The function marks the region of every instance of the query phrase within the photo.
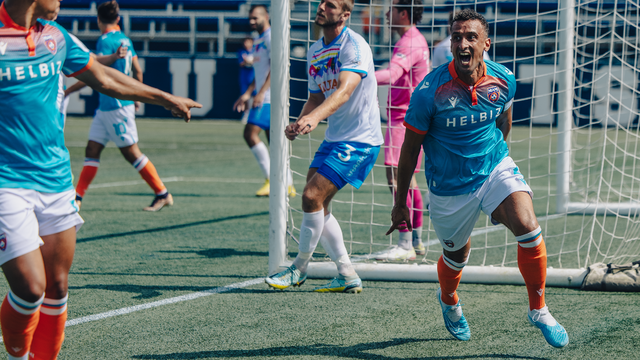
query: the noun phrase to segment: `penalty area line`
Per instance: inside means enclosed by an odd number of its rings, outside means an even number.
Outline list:
[[[189,294],[161,300],[149,303],[113,310],[98,314],[86,316],[79,318],[66,321],[66,327],[72,326],[105,319],[116,316],[123,315],[139,311],[162,306],[196,299],[216,294],[228,292],[237,289],[239,289],[258,284],[264,282],[264,278],[257,278],[248,281],[227,285]],[[0,339],[0,343],[3,343],[2,339]]]

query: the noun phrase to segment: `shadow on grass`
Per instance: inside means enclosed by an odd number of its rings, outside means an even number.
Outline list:
[[[246,251],[239,251],[234,249],[228,248],[212,248],[204,250],[197,251],[183,250],[168,250],[156,251],[162,253],[194,253],[198,255],[205,256],[209,258],[222,258],[234,256],[268,256],[268,252]]]
[[[90,237],[77,239],[77,243],[82,243],[92,241],[108,239],[112,238],[143,234],[173,230],[186,228],[190,227],[210,224],[233,220],[244,219],[259,216],[269,215],[268,211],[239,215],[225,217],[208,220],[199,221],[182,224],[160,227],[142,230],[138,230],[126,232],[114,233]]]
[[[210,290],[216,286],[195,286],[191,285],[181,286],[177,285],[173,286],[143,285],[104,284],[91,284],[93,285],[77,286],[69,286],[69,289],[78,290],[100,290],[140,294],[131,298],[134,299],[151,299],[163,295],[164,292],[171,291],[202,292],[201,291]],[[226,291],[226,293],[233,293],[236,289],[231,290],[233,291]]]
[[[234,274],[226,275],[212,275],[190,274],[172,274],[150,273],[128,273],[106,272],[93,272],[73,271],[69,273],[72,275],[83,275],[106,276],[129,276],[152,277],[178,277],[201,278],[249,278],[253,279],[254,278],[259,277],[259,275],[254,276],[238,275]]]
[[[132,357],[135,359],[189,359],[212,358],[241,358],[264,357],[296,356],[319,356],[360,359],[385,360],[406,359],[406,357],[395,357],[368,353],[364,351],[378,350],[400,345],[415,343],[439,341],[456,341],[452,338],[442,339],[423,339],[406,338],[402,339],[395,339],[388,341],[367,343],[350,346],[342,346],[322,344],[318,344],[303,346],[274,347],[261,349],[249,350],[226,350],[193,352],[175,353],[159,355],[137,355]],[[428,360],[481,359],[502,359],[506,358],[513,359],[522,359],[541,360],[545,358],[526,356],[522,356],[511,354],[483,354],[479,355],[454,356],[434,357],[413,357],[412,359]]]
[[[232,196],[235,198],[259,198],[252,194],[201,194],[181,193],[177,193],[171,192],[171,194],[174,198],[189,197],[193,197],[204,198],[202,197],[211,198],[227,198]],[[118,192],[113,195],[132,197],[136,196],[141,197],[148,197],[153,198],[153,193],[126,193]],[[264,197],[262,198],[268,199],[268,197]]]

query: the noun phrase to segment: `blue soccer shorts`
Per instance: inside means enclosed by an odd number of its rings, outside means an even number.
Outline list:
[[[318,168],[317,172],[327,178],[339,189],[343,188],[347,183],[358,189],[369,174],[375,163],[380,150],[380,146],[373,146],[368,144],[356,142],[331,142],[323,141],[316,153],[312,162],[309,168]]]
[[[264,130],[270,130],[270,104],[263,104],[262,106],[253,108],[250,111],[249,116],[247,122],[248,124],[252,124],[258,126]]]

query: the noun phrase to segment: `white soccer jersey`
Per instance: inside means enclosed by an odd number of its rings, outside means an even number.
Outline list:
[[[328,118],[328,127],[325,133],[325,139],[330,142],[359,142],[377,146],[384,142],[381,130],[379,107],[377,97],[377,84],[371,50],[368,44],[361,36],[345,26],[340,35],[331,43],[325,46],[323,37],[312,45],[307,53],[308,73],[308,90],[313,93],[322,92],[327,99],[338,87],[339,72],[344,71],[352,71],[360,74],[362,79],[347,102]]]
[[[255,74],[255,83],[256,87],[254,91],[259,92],[266,80],[270,72],[271,37],[271,28],[269,28],[254,40],[253,52],[254,60],[253,66]],[[270,88],[265,92],[264,104],[270,104]]]

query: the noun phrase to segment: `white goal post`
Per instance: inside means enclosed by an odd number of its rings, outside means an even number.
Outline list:
[[[424,1],[423,31],[431,49],[436,36],[446,34],[430,7],[445,6],[449,8],[481,7],[495,34],[494,60],[521,71],[517,87],[530,88],[531,94],[516,98],[514,103],[531,114],[516,124],[508,142],[511,154],[536,194],[534,204],[549,251],[548,287],[580,287],[590,265],[596,262],[640,260],[640,133],[638,127],[640,57],[639,4],[630,0],[624,5],[608,0],[560,0],[556,9],[532,14],[519,14],[517,7],[513,15],[500,11],[499,1],[461,1],[452,5],[442,0]],[[284,127],[299,114],[289,112],[291,103],[305,101],[290,91],[290,83],[306,83],[306,78],[292,76],[292,61],[303,62],[307,56],[301,56],[317,38],[313,29],[314,1],[272,0],[270,9],[272,28],[271,89],[271,179],[269,242],[269,275],[291,264],[288,254],[297,252],[295,232],[299,231],[300,197],[288,199],[286,182],[289,169],[293,170],[296,187],[301,195],[309,161],[319,144],[324,128],[315,129],[316,135],[290,143],[284,136]],[[425,215],[427,255],[412,263],[383,263],[370,260],[371,252],[394,243],[383,235],[390,222],[391,199],[385,179],[380,179],[384,165],[377,165],[362,190],[342,190],[344,197],[333,201],[344,209],[336,216],[341,226],[357,272],[363,280],[416,281],[437,281],[435,260],[442,250]],[[502,227],[492,227],[486,219],[481,219],[472,234],[472,260],[462,273],[462,282],[492,284],[524,284],[515,259],[516,240]],[[391,0],[371,0],[360,13],[369,15],[369,19],[351,19],[354,30],[367,29],[368,40],[380,58],[388,55],[393,45],[393,35],[381,24],[375,30],[372,20],[386,9]],[[320,248],[307,270],[309,278],[330,278],[338,275],[333,262],[323,261]],[[535,22],[533,34],[520,35],[518,25],[526,21]],[[292,20],[306,32],[305,38],[290,35]],[[518,55],[520,43],[532,43],[533,55]],[[292,18],[292,7],[306,5],[308,10],[296,11],[306,19]],[[498,28],[515,24],[514,34],[510,39]],[[513,50],[513,59],[500,50],[501,44]]]

